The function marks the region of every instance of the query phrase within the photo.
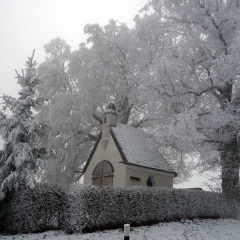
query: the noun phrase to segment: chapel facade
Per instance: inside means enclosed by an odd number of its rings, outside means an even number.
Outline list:
[[[173,179],[178,175],[159,151],[158,147],[152,144],[148,135],[140,129],[137,129],[128,125],[117,122],[117,114],[114,104],[110,104],[103,115],[103,121],[102,130],[98,139],[89,157],[83,170],[84,180],[84,184],[89,184],[101,186],[120,186],[118,187],[130,186],[168,187],[173,188]]]

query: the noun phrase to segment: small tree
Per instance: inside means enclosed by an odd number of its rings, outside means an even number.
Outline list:
[[[22,185],[32,189],[36,185],[35,172],[42,166],[43,160],[46,155],[46,151],[39,146],[39,139],[45,135],[46,126],[38,122],[34,119],[32,110],[36,105],[41,103],[42,99],[35,97],[34,87],[39,83],[39,77],[34,76],[35,66],[37,65],[36,61],[33,61],[34,53],[33,51],[32,57],[27,60],[25,73],[22,69],[22,74],[19,74],[16,70],[18,82],[21,86],[18,99],[5,95],[2,97],[3,101],[3,107],[0,113],[0,125],[3,138],[5,142],[3,150],[1,153],[0,162],[0,200],[2,200],[8,192],[15,190]]]

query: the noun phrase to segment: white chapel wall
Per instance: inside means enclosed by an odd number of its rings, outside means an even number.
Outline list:
[[[126,178],[126,186],[130,186],[134,185],[139,186],[145,186],[149,176],[153,176],[155,180],[156,184],[156,187],[166,187],[173,188],[173,174],[169,173],[165,173],[150,169],[132,166],[131,165],[127,165]],[[129,177],[136,177],[140,178],[141,181],[134,181]]]
[[[126,179],[126,169],[125,164],[119,163],[122,162],[122,158],[112,137],[111,135],[108,141],[106,150],[104,150],[103,144],[101,139],[96,149],[88,166],[85,173],[84,174],[84,184],[92,184],[92,174],[94,170],[98,163],[104,160],[108,160],[112,165],[114,169],[113,186],[127,186],[125,185]]]

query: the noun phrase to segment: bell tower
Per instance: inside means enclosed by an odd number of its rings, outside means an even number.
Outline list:
[[[110,103],[107,108],[103,114],[103,124],[105,124],[109,123],[110,125],[115,127],[117,123],[117,117],[116,108],[114,104],[112,103]]]
[[[104,149],[105,150],[106,150],[108,143],[108,142],[110,138],[110,127],[116,127],[117,123],[117,117],[116,108],[114,104],[112,103],[110,103],[107,107],[104,113],[103,112],[103,117],[102,134],[102,139],[101,139]]]

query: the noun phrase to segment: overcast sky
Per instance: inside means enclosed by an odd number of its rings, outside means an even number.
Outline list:
[[[36,49],[35,58],[39,63],[43,61],[45,57],[43,46],[51,40],[58,36],[62,38],[70,45],[72,50],[77,49],[79,44],[87,39],[83,33],[84,26],[88,23],[99,23],[101,26],[107,24],[109,19],[114,19],[125,23],[130,27],[134,26],[133,18],[138,12],[149,0],[0,0],[0,83],[1,81],[0,95],[5,94],[17,97],[18,87],[15,77],[15,69],[20,70],[24,67],[27,57],[32,54],[33,49]],[[196,174],[190,182],[179,186],[190,187],[199,187],[202,179]]]
[[[115,19],[121,22],[125,22],[130,27],[134,25],[133,18],[138,12],[147,2],[147,0],[0,0],[0,76],[1,82],[0,95],[4,94],[17,95],[17,88],[14,69],[20,70],[25,64],[27,57],[31,55],[33,49],[36,49],[35,59],[39,62],[43,61],[45,57],[43,46],[52,39],[58,36],[64,39],[73,49],[77,49],[79,44],[85,40],[83,29],[87,23],[98,23],[102,25],[107,24],[109,19]]]

